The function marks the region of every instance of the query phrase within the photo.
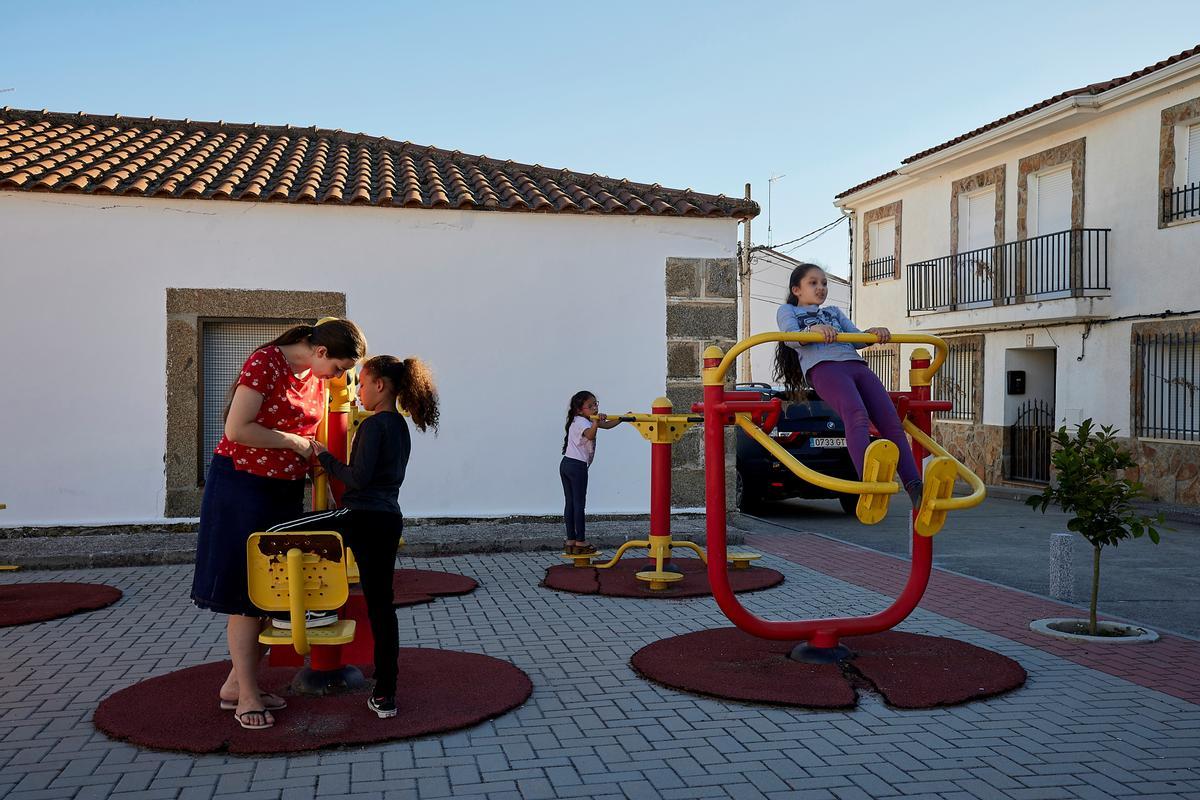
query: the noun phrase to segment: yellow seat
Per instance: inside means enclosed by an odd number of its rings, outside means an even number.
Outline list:
[[[934,509],[935,501],[949,499],[952,495],[958,469],[953,458],[947,457],[936,457],[931,460],[924,473],[924,488],[921,504],[914,523],[914,531],[920,535],[930,537],[939,532],[944,524],[947,511]]]
[[[865,451],[863,466],[862,482],[892,483],[899,459],[899,448],[888,439],[878,439],[870,444]],[[891,494],[874,494],[864,493],[860,495],[856,510],[857,517],[863,524],[876,524],[886,516]]]
[[[744,552],[727,553],[727,560],[732,563],[734,569],[746,569],[751,566],[750,562],[761,558],[760,554]]]
[[[648,582],[650,590],[661,590],[667,588],[668,584],[682,580],[684,576],[680,573],[664,571],[651,570],[636,573],[635,577],[639,580]]]
[[[348,596],[346,549],[338,532],[253,533],[247,541],[247,565],[249,597],[256,606],[268,612],[289,611],[292,628],[288,630],[269,625],[259,636],[259,642],[270,645],[291,644],[299,655],[308,654],[311,644],[338,645],[353,642],[355,626],[354,620],[341,620],[331,625],[308,629],[304,623],[306,610],[333,611],[344,605]]]

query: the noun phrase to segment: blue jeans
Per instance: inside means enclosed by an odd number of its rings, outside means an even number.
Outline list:
[[[564,517],[567,540],[586,541],[585,524],[585,507],[588,477],[588,464],[580,460],[564,456],[560,464],[560,476],[565,496]]]

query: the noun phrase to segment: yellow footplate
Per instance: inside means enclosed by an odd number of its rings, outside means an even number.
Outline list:
[[[873,482],[892,483],[894,478],[899,458],[899,449],[891,440],[879,439],[870,444],[864,453],[863,482]],[[886,516],[890,494],[871,494],[865,493],[860,495],[856,510],[857,517],[863,524],[876,524]]]
[[[682,574],[672,572],[651,570],[636,573],[635,577],[640,580],[648,583],[651,590],[662,590],[668,588],[669,584],[682,580],[684,576]]]
[[[941,530],[944,524],[946,515],[946,510],[935,510],[933,506],[934,500],[943,500],[951,498],[957,474],[957,469],[954,459],[946,457],[936,457],[930,461],[924,473],[924,489],[920,508],[914,522],[914,532],[929,538]]]
[[[562,558],[571,560],[574,567],[591,567],[593,560],[602,560],[604,554],[600,551],[596,551],[588,554],[575,554],[561,553]]]
[[[756,553],[742,552],[727,553],[727,560],[732,564],[734,569],[750,569],[752,561],[759,559],[761,555]]]

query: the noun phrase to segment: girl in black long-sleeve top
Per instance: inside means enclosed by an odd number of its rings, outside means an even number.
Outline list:
[[[411,449],[411,437],[405,419],[396,409],[402,406],[422,433],[429,428],[438,429],[439,413],[437,393],[428,367],[416,357],[402,360],[384,354],[370,359],[361,366],[358,394],[361,405],[373,415],[364,420],[356,431],[349,465],[342,463],[317,442],[312,442],[312,453],[330,475],[345,484],[342,509],[316,513],[275,527],[271,530],[337,530],[355,554],[375,645],[374,653],[376,686],[367,704],[380,718],[395,717],[398,649],[398,627],[394,609],[393,574],[403,523],[398,497]]]

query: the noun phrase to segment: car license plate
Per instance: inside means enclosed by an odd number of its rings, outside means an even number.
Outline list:
[[[846,447],[846,439],[842,437],[815,437],[810,440],[811,446],[821,448],[842,448]]]

